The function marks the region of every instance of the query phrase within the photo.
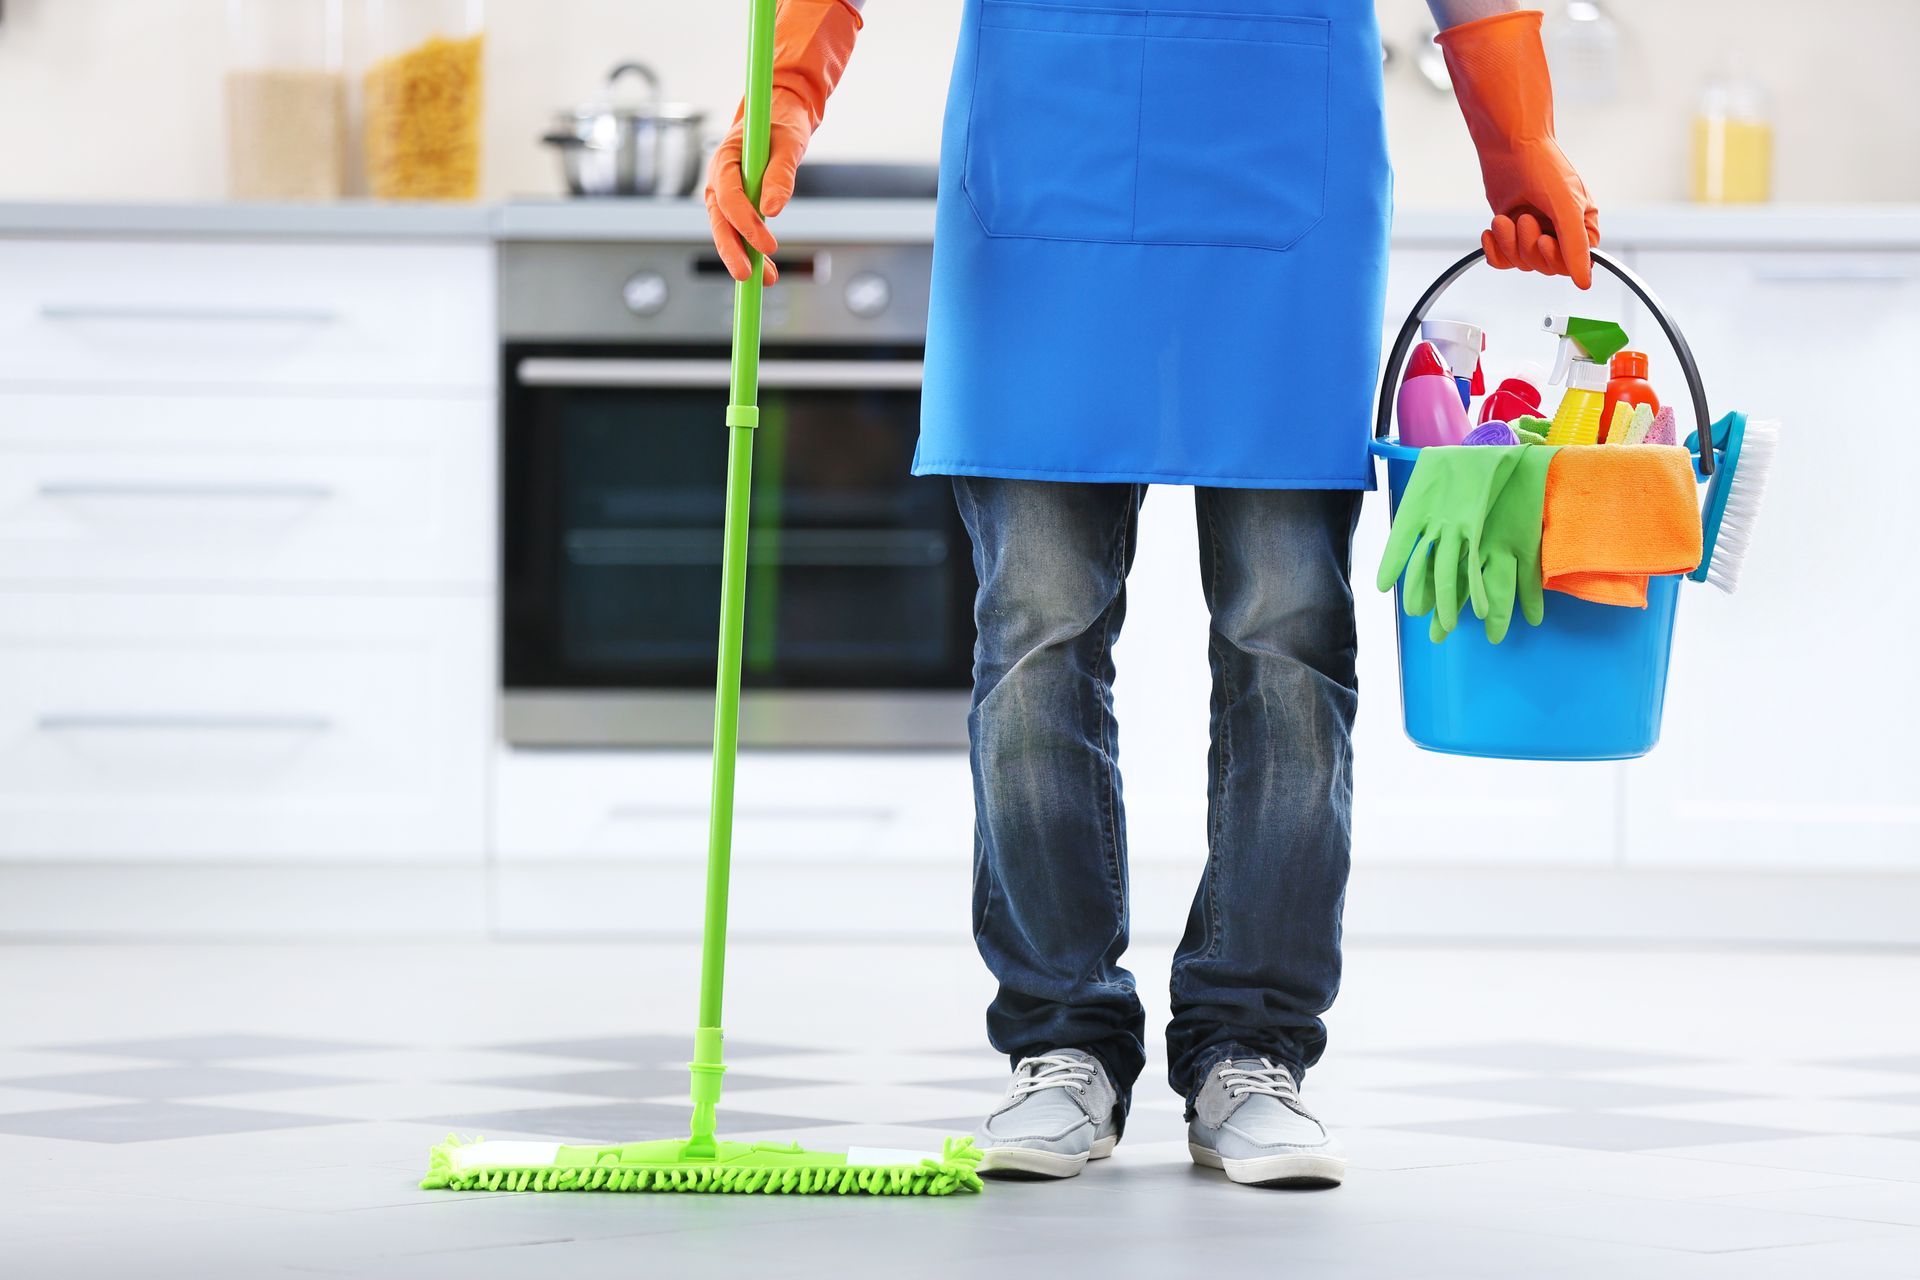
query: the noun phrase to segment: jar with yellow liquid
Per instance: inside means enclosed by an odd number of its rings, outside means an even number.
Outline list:
[[[1751,81],[1731,78],[1710,82],[1703,92],[1692,130],[1692,200],[1701,203],[1761,203],[1772,199],[1773,128],[1765,92]]]

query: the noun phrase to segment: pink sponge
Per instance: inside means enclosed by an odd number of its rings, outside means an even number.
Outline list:
[[[1658,410],[1643,442],[1652,445],[1666,445],[1671,446],[1679,444],[1677,421],[1674,409],[1670,406],[1663,406]]]

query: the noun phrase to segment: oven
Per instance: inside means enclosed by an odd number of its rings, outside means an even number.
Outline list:
[[[503,453],[502,716],[503,736],[517,746],[703,746],[710,742],[727,438],[725,425],[732,285],[710,248],[691,244],[505,243],[501,251]],[[741,728],[745,745],[804,747],[943,747],[963,744],[971,667],[973,568],[948,481],[908,474],[918,426],[929,255],[926,245],[837,246],[784,251],[782,283],[768,292],[754,465]]]

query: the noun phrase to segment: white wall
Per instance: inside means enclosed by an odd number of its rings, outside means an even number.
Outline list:
[[[1777,195],[1784,201],[1920,201],[1920,116],[1911,99],[1911,61],[1920,43],[1920,4],[1902,0],[1606,0],[1626,35],[1625,56],[1638,87],[1612,107],[1562,109],[1562,134],[1604,206],[1675,199],[1684,195],[1686,124],[1699,83],[1715,66],[1737,56],[1774,90],[1779,128]],[[223,58],[223,0],[8,0],[0,27],[0,198],[205,199],[223,193],[220,75]],[[491,25],[487,191],[493,197],[556,191],[552,159],[534,143],[553,109],[590,95],[600,74],[617,59],[639,56],[666,74],[670,93],[726,115],[737,95],[746,7],[742,0],[487,0]],[[932,159],[960,0],[870,0],[868,33],[815,151],[819,156]],[[1426,89],[1403,57],[1390,78],[1390,109],[1403,206],[1462,205],[1477,195],[1471,155],[1450,101]],[[1383,28],[1396,47],[1408,49],[1425,12],[1423,0],[1380,0]]]

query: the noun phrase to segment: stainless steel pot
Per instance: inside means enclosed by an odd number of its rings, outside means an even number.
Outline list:
[[[578,196],[634,196],[673,199],[691,195],[698,183],[704,158],[700,135],[705,114],[690,105],[661,102],[660,80],[649,67],[631,61],[614,67],[607,80],[607,99],[558,114],[554,128],[542,140],[559,151],[569,191]],[[616,103],[615,93],[620,81],[631,75],[647,86],[648,100],[642,103]]]

